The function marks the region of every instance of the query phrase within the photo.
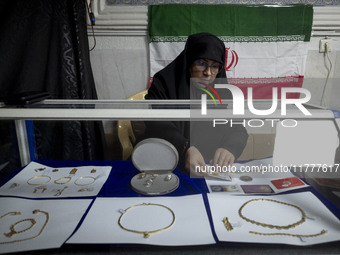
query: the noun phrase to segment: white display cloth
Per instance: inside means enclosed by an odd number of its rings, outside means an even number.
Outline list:
[[[1,197],[0,202],[0,253],[4,253],[53,248],[59,248],[73,232],[92,200],[87,199],[77,200],[74,199],[70,200],[66,199],[62,200],[32,200],[16,198]],[[12,214],[7,213],[12,212]]]
[[[17,196],[31,198],[51,198],[96,196],[106,181],[111,170],[111,166],[87,166],[73,167],[53,168],[35,162],[31,162],[15,176],[0,188],[0,195],[7,196]]]
[[[310,192],[270,196],[225,196],[219,193],[214,193],[208,194],[208,198],[212,214],[213,222],[217,236],[220,241],[258,243],[277,243],[297,245],[308,245],[340,240],[340,222],[327,208],[327,207]],[[258,198],[272,199],[295,205],[302,209],[308,217],[305,222],[293,228],[286,230],[271,229],[267,227],[259,226],[246,221],[239,216],[239,210],[241,206],[249,200]],[[256,201],[248,204],[242,209],[242,214],[248,218],[255,221],[274,225],[288,225],[297,222],[301,219],[301,213],[294,207],[267,201]],[[281,233],[300,234],[307,235],[320,233],[323,230],[327,230],[326,234],[314,237],[304,238],[280,235],[272,236],[262,236],[249,233],[249,231],[254,231],[264,233]],[[233,231],[227,231],[223,223],[223,217],[228,217],[229,221],[233,227]]]
[[[76,233],[66,243],[134,243],[156,245],[166,245],[170,246],[177,245],[196,245],[211,244],[215,243],[210,226],[203,200],[202,195],[192,195],[180,197],[154,197],[120,198],[97,198],[91,208],[83,223]],[[121,223],[125,228],[143,231],[151,231],[169,226],[174,217],[168,209],[158,206],[139,206],[127,210],[131,206],[144,203],[152,203],[164,205],[172,210],[175,215],[175,222],[171,227],[158,233],[150,234],[150,238],[144,238],[143,234],[134,233],[124,230],[118,225],[118,221],[121,214],[120,210],[126,210],[126,212],[122,219]]]

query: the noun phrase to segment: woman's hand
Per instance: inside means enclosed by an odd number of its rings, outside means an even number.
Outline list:
[[[188,171],[189,169],[190,175],[197,177],[201,177],[208,176],[208,174],[203,156],[202,155],[196,147],[192,146],[187,150],[186,154],[185,163],[185,167]],[[222,148],[218,148],[215,153],[213,159],[209,162],[213,166],[231,166],[234,162],[235,158],[233,154],[229,151],[226,149]]]
[[[214,157],[210,162],[211,165],[219,166],[223,167],[224,166],[231,166],[234,162],[235,158],[233,154],[226,149],[222,148],[218,148],[215,153]]]
[[[190,176],[192,175],[196,177],[202,177],[206,175],[205,173],[198,171],[197,167],[198,168],[201,169],[205,169],[206,166],[205,163],[204,159],[202,155],[199,151],[195,146],[191,146],[187,151],[185,157],[185,167],[188,171],[189,169]]]

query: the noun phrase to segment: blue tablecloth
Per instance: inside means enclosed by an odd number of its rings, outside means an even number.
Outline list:
[[[35,162],[48,166],[58,168],[62,167],[93,166],[111,166],[112,168],[111,172],[106,182],[97,196],[100,197],[130,197],[145,196],[134,192],[130,186],[131,179],[140,172],[136,169],[131,161],[125,161],[121,160],[115,161],[61,161],[45,159],[40,159]],[[203,194],[203,197],[207,205],[206,195],[209,191],[203,178],[191,178],[188,175],[183,173],[176,168],[173,173],[179,177],[180,181],[179,187],[171,193],[162,196],[180,196],[196,194]],[[311,186],[303,189],[287,192],[288,193],[310,191],[320,199],[328,208],[331,211],[340,219],[340,209]],[[0,180],[0,187],[9,180],[21,170],[21,168],[6,178]]]
[[[132,161],[59,161],[44,159],[40,159],[35,162],[55,168],[66,167],[93,166],[111,166],[112,168],[111,172],[106,182],[97,196],[98,197],[130,197],[145,196],[134,192],[130,186],[131,179],[140,172],[133,166]],[[176,169],[173,171],[180,179],[180,184],[178,188],[171,193],[162,196],[180,196],[196,194],[202,194],[206,206],[209,219],[212,229],[213,227],[211,214],[207,197],[208,189],[204,179],[198,178],[192,178]],[[334,215],[340,219],[340,209],[311,186],[303,189],[287,192],[287,193],[307,191],[310,191],[320,199]],[[3,180],[0,180],[0,186],[5,183],[21,170],[20,169]],[[215,235],[214,235],[217,243],[219,243]]]
[[[130,184],[131,179],[140,172],[136,169],[131,161],[62,161],[57,161],[45,159],[40,159],[35,162],[52,167],[58,168],[63,167],[72,167],[92,165],[93,166],[111,166],[112,168],[111,172],[106,182],[97,197],[131,197],[144,196],[137,193],[131,189]],[[191,178],[187,175],[181,172],[176,168],[173,173],[177,175],[180,180],[180,184],[178,188],[170,194],[166,194],[166,196],[179,196],[195,194],[204,194],[208,192],[204,179],[198,178]]]

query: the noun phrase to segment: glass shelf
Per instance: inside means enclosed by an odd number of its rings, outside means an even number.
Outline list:
[[[281,111],[280,100],[277,108],[272,114],[260,116],[251,112],[247,106],[247,100],[245,103],[245,109],[244,114],[240,115],[233,114],[233,104],[232,100],[223,100],[223,107],[216,107],[213,102],[207,101],[209,114],[205,115],[201,114],[201,100],[45,100],[41,102],[32,105],[12,106],[0,105],[0,119],[4,120],[7,119],[16,120],[20,119],[31,120],[126,120],[195,120],[218,118],[247,119],[251,119],[255,118],[260,119],[268,118],[283,119],[291,118],[300,119],[334,119],[334,115],[332,111],[308,105],[303,105],[312,115],[304,115],[301,110],[294,105],[287,105],[287,114],[283,115]],[[263,110],[270,109],[272,105],[272,100],[254,100],[254,108],[258,110]]]

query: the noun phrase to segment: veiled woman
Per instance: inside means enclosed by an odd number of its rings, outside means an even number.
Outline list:
[[[213,83],[216,78],[224,78],[227,82],[226,73],[224,69],[225,63],[225,45],[219,38],[214,35],[207,33],[198,33],[188,37],[184,50],[167,66],[155,74],[151,85],[146,96],[146,100],[159,99],[188,99],[193,98],[200,99],[202,93],[206,93],[201,88],[208,90],[213,87]],[[205,167],[206,161],[213,165],[225,166],[232,165],[235,159],[239,157],[243,150],[246,144],[248,135],[245,129],[242,125],[235,125],[231,127],[227,125],[222,125],[213,127],[211,121],[152,121],[146,123],[146,132],[143,138],[150,137],[162,138],[173,144],[176,148],[180,156],[181,166],[193,173],[197,166]],[[218,92],[221,98],[228,99],[232,98],[231,94],[225,89]],[[190,85],[190,79],[195,80],[194,85]]]

